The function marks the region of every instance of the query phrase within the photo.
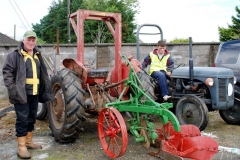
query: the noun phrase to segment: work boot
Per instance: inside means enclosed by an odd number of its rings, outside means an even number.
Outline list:
[[[24,137],[17,137],[18,145],[18,150],[17,154],[20,158],[25,159],[30,159],[31,157],[31,156],[27,149],[26,144],[26,139],[27,141],[26,136],[22,136]]]
[[[42,146],[41,145],[37,145],[33,143],[32,139],[33,135],[33,132],[28,132],[27,137],[26,135],[27,138],[26,145],[28,149],[42,149]]]

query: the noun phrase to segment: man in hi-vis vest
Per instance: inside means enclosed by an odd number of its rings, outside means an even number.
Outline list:
[[[12,52],[8,54],[2,68],[2,73],[5,85],[8,91],[10,103],[14,104],[14,107],[16,115],[16,121],[15,125],[16,135],[18,143],[18,149],[17,154],[20,158],[25,159],[30,159],[31,155],[28,149],[40,149],[43,147],[32,142],[34,127],[36,120],[38,106],[38,102],[43,103],[49,102],[54,99],[52,92],[50,81],[48,74],[47,69],[40,51],[38,47],[36,47],[37,37],[36,33],[32,31],[26,31],[23,37],[22,41],[16,49]]]
[[[158,83],[160,87],[161,95],[162,96],[164,101],[167,101],[171,96],[168,95],[168,91],[166,78],[168,78],[171,76],[171,72],[174,66],[174,62],[171,57],[170,53],[166,50],[166,45],[165,41],[163,41],[159,40],[157,45],[157,49],[155,49],[151,52],[149,54],[145,59],[144,57],[144,61],[142,64],[142,68],[145,69],[149,64],[150,66],[150,74],[153,78],[157,79]]]

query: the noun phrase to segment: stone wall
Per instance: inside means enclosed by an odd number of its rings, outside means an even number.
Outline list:
[[[108,67],[110,70],[115,64],[114,59],[115,55],[114,44],[98,44],[100,45],[86,44],[84,50],[84,54],[85,52],[84,58],[92,68],[97,68]],[[48,72],[51,73],[51,69],[55,68],[51,61],[56,60],[56,68],[61,68],[63,59],[68,58],[72,58],[77,59],[77,48],[75,44],[61,44],[59,50],[60,54],[55,56],[55,44],[47,44],[45,45],[37,46],[42,49],[42,53],[46,59],[46,63],[49,69]],[[192,47],[192,51],[194,66],[205,66],[203,67],[213,66],[214,59],[218,49],[220,43],[214,42],[209,43],[193,43]],[[176,66],[180,64],[185,64],[185,66],[188,66],[189,60],[189,44],[168,44],[167,47],[168,50],[171,54]],[[6,57],[8,53],[13,51],[17,46],[15,45],[0,45],[0,99],[7,99],[8,97],[6,88],[4,85],[2,74],[2,67]],[[146,55],[151,51],[156,48],[156,44],[140,44],[140,61],[142,62]],[[132,54],[135,57],[137,57],[136,48],[136,44],[122,44],[122,53]]]

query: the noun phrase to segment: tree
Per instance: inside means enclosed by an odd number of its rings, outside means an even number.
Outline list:
[[[232,29],[228,28],[218,27],[220,37],[219,40],[223,42],[224,41],[233,40],[234,35],[234,31],[233,33]]]
[[[235,40],[240,38],[240,10],[237,5],[235,8],[235,9],[237,13],[237,17],[232,16],[231,19],[232,17],[232,23],[234,24],[230,25],[228,23],[228,28],[218,27],[219,33],[219,37],[220,35],[219,39],[220,41],[224,41]]]
[[[175,39],[169,42],[170,43],[189,43],[189,38],[183,39],[185,38],[175,38]]]
[[[131,43],[136,41],[133,31],[135,30],[137,26],[134,22],[135,20],[135,16],[138,12],[138,7],[139,5],[138,0],[71,0],[70,8],[71,12],[76,12],[79,8],[89,10],[94,10],[99,11],[121,13],[122,15],[122,41],[125,43]],[[56,28],[59,27],[59,43],[68,43],[67,31],[68,16],[67,15],[67,0],[58,0],[58,2],[53,1],[49,9],[49,14],[44,17],[40,20],[40,24],[33,24],[33,29],[41,39],[48,43],[56,43]],[[85,43],[110,43],[114,41],[112,36],[105,23],[101,21],[90,21],[86,20],[84,23],[85,30],[84,33],[84,39]],[[76,42],[76,36],[71,26],[71,42]]]

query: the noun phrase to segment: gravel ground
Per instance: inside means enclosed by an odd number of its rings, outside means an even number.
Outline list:
[[[35,128],[36,128],[35,132],[34,141],[39,144],[43,146],[43,150],[29,150],[32,155],[32,159],[61,160],[77,160],[75,159],[84,160],[111,160],[105,154],[101,147],[100,140],[99,142],[98,135],[96,119],[91,122],[86,123],[84,130],[76,141],[72,143],[64,144],[59,143],[55,142],[48,127],[48,119],[41,121],[37,121]],[[210,135],[218,142],[219,146],[240,148],[240,126],[226,124],[219,116],[218,112],[210,112],[209,115],[209,123],[207,127],[204,131],[204,133]],[[4,116],[0,120],[0,160],[12,160],[19,159],[16,155],[17,149],[17,145],[14,126],[15,122],[15,111],[10,111]],[[121,157],[117,159],[122,160],[156,160],[160,158],[149,156],[147,153],[151,151],[157,151],[156,148],[150,147],[149,149],[145,149],[141,144],[135,142],[134,137],[130,134],[128,134],[129,141],[126,153]],[[225,151],[215,154],[212,160],[240,160],[240,155],[234,154]],[[0,111],[12,105],[5,101],[0,101]]]

